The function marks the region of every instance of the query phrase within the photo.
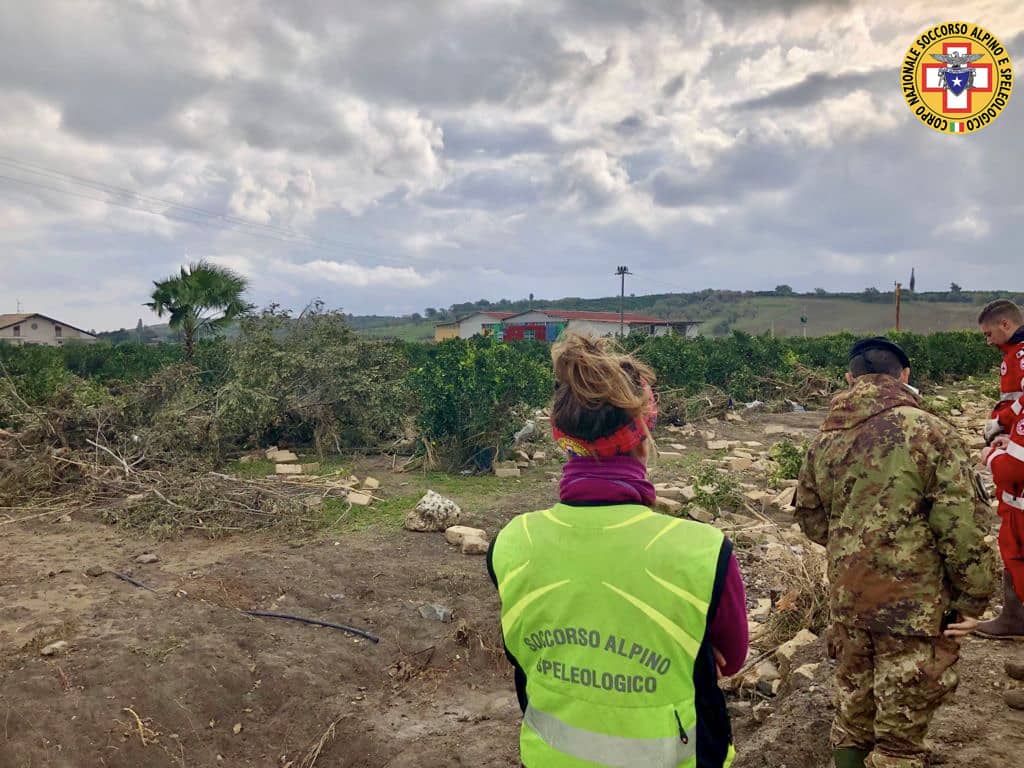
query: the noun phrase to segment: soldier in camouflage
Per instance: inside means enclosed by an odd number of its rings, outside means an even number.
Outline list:
[[[958,640],[987,605],[994,583],[995,556],[984,540],[984,521],[988,511],[966,448],[950,424],[923,410],[916,391],[909,387],[910,362],[902,349],[883,337],[859,341],[850,351],[849,390],[836,397],[802,467],[795,499],[797,519],[806,536],[828,548],[831,617],[829,652],[836,660],[837,710],[832,732],[836,767],[925,768],[929,758],[924,736],[937,706],[957,687]]]

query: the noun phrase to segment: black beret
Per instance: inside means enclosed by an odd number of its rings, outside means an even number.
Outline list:
[[[849,352],[849,361],[871,350],[882,350],[890,352],[898,358],[904,368],[910,368],[910,359],[905,352],[899,345],[884,337],[872,337],[859,340],[853,344]]]

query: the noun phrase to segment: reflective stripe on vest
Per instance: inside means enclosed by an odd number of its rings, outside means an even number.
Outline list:
[[[1011,402],[1016,400],[1024,396],[1024,392],[1020,391],[1014,392],[1002,393],[1000,399],[1001,402]]]
[[[1013,401],[1011,406],[1011,410],[1015,415],[1019,416],[1024,410],[1020,399]]]
[[[1012,495],[1008,492],[1003,492],[1001,496],[1001,502],[1024,512],[1024,497],[1017,497]]]
[[[1024,462],[1024,445],[1014,442],[1009,442],[1005,449],[1006,453],[1018,460]]]
[[[551,747],[559,752],[577,759],[615,768],[633,768],[640,765],[646,768],[676,768],[679,764],[696,757],[696,739],[692,737],[684,741],[678,736],[642,739],[608,735],[576,727],[564,722],[555,716],[528,705],[523,722]]]

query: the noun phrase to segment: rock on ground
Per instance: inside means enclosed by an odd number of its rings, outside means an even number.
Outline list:
[[[660,496],[656,498],[654,505],[655,510],[674,516],[679,516],[682,510],[682,503],[678,501],[665,497]]]
[[[439,604],[426,604],[419,607],[419,614],[426,619],[437,621],[444,623],[448,623],[452,621],[453,615],[452,609]]]
[[[47,657],[56,655],[66,650],[69,646],[68,642],[63,640],[48,644],[40,650],[40,654]]]
[[[453,545],[460,546],[466,537],[473,537],[486,538],[486,533],[484,530],[468,526],[456,525],[448,527],[445,531],[445,536],[448,543]]]
[[[455,502],[438,494],[432,490],[428,490],[424,496],[417,504],[415,508],[406,515],[405,528],[411,531],[442,531],[458,523],[461,515],[461,510]]]
[[[464,538],[461,545],[461,553],[468,555],[478,555],[487,554],[491,543],[485,537],[477,535],[469,535]]]

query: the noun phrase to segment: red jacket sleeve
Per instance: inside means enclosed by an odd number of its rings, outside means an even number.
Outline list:
[[[988,464],[992,472],[997,489],[1008,491],[1014,495],[1019,495],[1024,486],[1024,431],[1024,420],[1021,420],[1013,431],[1013,435],[1010,442],[1005,450],[1001,449],[992,452],[988,459]]]

